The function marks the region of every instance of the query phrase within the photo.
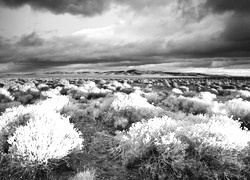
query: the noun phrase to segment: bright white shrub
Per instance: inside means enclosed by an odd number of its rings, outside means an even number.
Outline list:
[[[204,116],[201,118],[208,119],[210,120],[207,122],[202,123],[198,123],[186,128],[185,132],[186,136],[190,137],[192,139],[201,143],[202,145],[207,146],[214,147],[218,147],[229,150],[235,150],[239,151],[243,149],[247,146],[250,141],[250,134],[248,131],[240,129],[240,123],[226,116],[225,116],[219,115],[221,116],[216,116],[208,117]]]
[[[238,90],[240,91],[237,91],[238,96],[242,98],[249,98],[250,96],[250,91],[242,90]]]
[[[12,97],[10,93],[7,89],[3,88],[0,88],[0,94],[1,94],[12,100],[14,100],[14,98],[13,95]]]
[[[221,115],[227,115],[227,110],[226,112],[225,104],[220,102],[214,101],[212,101],[211,108],[211,110],[212,114]]]
[[[230,118],[226,116],[215,116],[211,117],[201,115],[197,116],[189,116],[181,120],[177,120],[170,118],[166,116],[161,118],[154,118],[147,121],[138,122],[134,124],[130,127],[129,131],[123,132],[118,133],[117,137],[120,142],[120,146],[124,160],[126,161],[132,157],[140,157],[143,153],[149,147],[153,144],[160,147],[164,146],[164,149],[168,151],[172,151],[171,147],[174,145],[178,146],[182,143],[184,150],[185,142],[182,142],[181,137],[186,137],[192,141],[197,148],[204,147],[210,147],[221,148],[226,150],[235,151],[239,151],[243,149],[247,146],[250,141],[250,133],[246,131],[239,128],[239,123]]]
[[[78,173],[73,177],[68,180],[94,180],[95,178],[95,170],[91,169],[87,169],[89,170],[85,170],[84,172],[80,172]]]
[[[42,101],[40,105],[39,104],[36,106],[41,106],[37,108],[39,109],[39,110],[47,112],[45,111],[47,110],[51,110],[60,111],[63,107],[69,103],[69,98],[66,96],[56,96],[51,98],[44,100],[46,101]]]
[[[209,92],[200,92],[199,95],[200,98],[207,101],[214,101],[212,100],[216,99],[216,95]]]
[[[162,98],[163,97],[159,96],[159,94],[155,92],[151,92],[147,93],[143,93],[143,95],[147,100],[149,103],[155,103],[159,102]]]
[[[19,90],[23,92],[25,92],[29,90],[33,91],[34,92],[38,92],[39,91],[36,87],[34,83],[30,82],[26,83],[19,87]]]
[[[43,88],[48,88],[50,87],[46,84],[40,84],[36,87],[40,90]]]
[[[79,150],[82,148],[82,144],[83,140],[80,136],[81,134],[77,132],[74,128],[73,124],[70,125],[69,118],[61,116],[58,112],[53,111],[42,112],[39,111],[32,115],[27,125],[18,127],[15,132],[13,136],[8,139],[10,146],[9,152],[16,157],[21,158],[24,163],[39,164],[47,164],[49,159],[60,159],[67,155],[75,149]]]
[[[248,127],[250,130],[250,103],[249,101],[245,101],[240,98],[239,99],[235,99],[228,101],[225,105],[228,116],[233,116],[234,119],[238,119],[244,123],[244,126]]]
[[[7,109],[6,110],[0,117],[0,135],[3,128],[6,128],[6,125],[13,122],[18,121],[20,116],[27,114],[35,114],[39,112],[50,112],[51,110],[60,111],[61,111],[62,108],[69,103],[69,99],[65,96],[58,96],[51,98],[34,105],[23,106],[21,105],[17,107],[14,107]]]
[[[123,88],[129,88],[127,89],[132,88],[132,86],[126,82],[123,83]]]
[[[175,94],[183,94],[183,93],[180,89],[174,88],[173,87],[172,92]]]
[[[60,95],[60,90],[58,89],[51,89],[47,91],[42,91],[41,94],[43,96],[51,98],[56,97],[59,95]]]
[[[128,95],[124,93],[115,93],[114,96],[115,98],[111,105],[111,109],[112,108],[117,111],[119,111],[131,108],[139,109],[142,108],[147,108],[152,109],[156,108],[156,107],[148,103],[146,98],[141,97],[139,93],[132,93]]]
[[[79,86],[79,90],[83,92],[84,93],[89,93],[95,90],[97,87],[95,83],[96,82],[90,81],[85,83],[80,87]]]
[[[111,82],[110,81],[110,85],[116,88],[123,88],[123,85],[117,81],[115,80]]]
[[[185,97],[181,95],[177,97],[178,96],[172,95],[168,96],[163,102],[163,106],[164,104],[169,110],[174,111],[182,111],[187,113],[196,114],[211,114],[209,115],[217,114],[224,115],[226,114],[225,105],[216,101],[212,100],[215,96],[214,95],[209,93],[204,93],[206,94],[201,94],[201,96],[197,97]],[[207,94],[208,96],[205,95]]]
[[[89,82],[88,82],[79,87],[78,90],[84,93],[94,93],[98,94],[102,93],[104,94],[112,92],[112,91],[108,89],[98,88],[96,84],[94,84],[96,83],[91,81]]]
[[[235,115],[239,116],[242,115],[242,116],[247,114],[250,113],[250,102],[248,101],[244,101],[244,100],[240,98],[238,99],[234,99],[230,100],[226,103],[226,107],[228,111],[229,114],[231,115]]]

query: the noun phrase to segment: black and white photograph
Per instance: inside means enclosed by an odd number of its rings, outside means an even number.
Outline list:
[[[67,0],[0,0],[0,180],[250,180],[250,0]]]

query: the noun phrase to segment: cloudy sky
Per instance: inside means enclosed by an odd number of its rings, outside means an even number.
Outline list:
[[[172,71],[201,72],[237,74],[250,74],[250,0],[244,0],[117,0],[0,0],[0,73],[27,72],[62,71],[101,70],[129,69],[133,68]]]

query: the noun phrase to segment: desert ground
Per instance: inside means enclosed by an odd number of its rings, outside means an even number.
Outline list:
[[[62,180],[133,180],[150,179],[161,180],[188,179],[192,180],[209,179],[250,179],[250,132],[250,77],[217,76],[213,75],[153,72],[145,72],[132,70],[128,71],[93,73],[58,73],[15,75],[3,76],[0,80],[0,180],[8,180],[38,180]]]

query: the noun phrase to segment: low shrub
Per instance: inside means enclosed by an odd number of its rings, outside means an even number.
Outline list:
[[[7,174],[10,179],[20,178],[18,179],[47,179],[51,172],[52,171],[63,164],[66,166],[68,165],[67,160],[67,156],[72,153],[74,153],[82,149],[83,138],[82,140],[81,135],[74,127],[69,121],[69,117],[63,117],[57,112],[51,110],[46,112],[36,111],[31,114],[28,114],[23,123],[19,120],[15,125],[15,131],[13,128],[14,126],[10,126],[9,131],[8,141],[9,147],[8,152],[4,152],[6,161],[5,160],[4,166],[9,168],[5,172],[1,172],[6,176]]]
[[[132,93],[128,95],[123,93],[115,93],[114,96],[115,98],[112,103],[111,106],[115,111],[119,111],[130,108],[140,109],[141,108],[154,108],[154,106],[148,103],[146,98],[144,98],[138,93]]]
[[[73,177],[68,180],[94,180],[95,178],[95,170],[93,169],[88,169],[83,172],[80,172],[78,173]]]
[[[135,168],[140,171],[142,178],[147,179],[225,179],[246,179],[247,166],[243,162],[243,155],[242,151],[247,148],[250,140],[249,132],[239,129],[239,123],[225,116],[216,116],[210,118],[209,116],[188,116],[181,120],[176,120],[168,117],[154,118],[147,121],[138,122],[132,125],[128,131],[124,131],[117,134],[116,138],[120,145],[112,149],[118,154],[127,168]]]
[[[129,95],[130,94],[134,92],[135,90],[132,88],[124,88],[119,91],[121,92]]]
[[[87,96],[88,101],[89,100],[94,99],[103,98],[108,94],[106,93],[89,93]]]
[[[37,92],[35,91],[28,90],[27,92],[19,91],[14,92],[13,95],[16,101],[17,101],[23,104],[24,105],[29,104],[33,104],[38,100],[41,98],[41,94],[38,90]]]
[[[11,94],[8,90],[4,88],[0,88],[0,95],[5,95],[3,96],[10,98],[8,99],[14,100],[12,95]]]
[[[209,92],[200,92],[198,95],[200,98],[206,101],[209,101],[210,102],[214,100],[215,98],[216,100],[216,95]]]
[[[238,90],[240,91],[237,91],[238,96],[244,100],[248,100],[249,102],[250,98],[250,91],[242,90]]]
[[[155,105],[159,104],[162,100],[166,98],[166,95],[164,93],[160,93],[153,92],[149,93],[144,93],[142,96],[146,98],[149,103]]]
[[[184,97],[188,97],[192,98],[197,96],[197,93],[194,91],[187,91],[183,93],[183,94]]]
[[[52,99],[48,99],[39,103],[34,105],[22,106],[22,105],[15,107],[10,108],[5,110],[5,112],[1,114],[0,119],[0,149],[1,151],[3,145],[6,144],[6,138],[7,138],[12,135],[19,126],[24,125],[25,125],[28,120],[30,119],[30,115],[40,113],[44,113],[53,111],[60,112],[63,108],[68,102],[69,101],[67,97],[62,96],[58,96],[58,97]]]
[[[141,97],[140,94],[136,93],[132,93],[128,95],[123,93],[116,93],[113,97],[109,98],[105,98],[103,102],[100,102],[100,103],[99,107],[95,110],[94,111],[94,117],[110,127],[114,127],[117,129],[125,129],[129,128],[132,123],[140,121],[142,119],[148,119],[157,116],[161,116],[165,113],[164,112],[161,108],[157,107],[154,106],[148,103],[146,98]]]
[[[132,108],[128,108],[118,111],[117,111],[111,108],[104,116],[102,120],[104,123],[109,125],[110,126],[114,127],[119,130],[128,129],[133,123],[141,121],[143,119],[149,119],[155,117],[160,117],[165,115],[165,111],[162,109],[157,107],[153,108],[134,108],[130,107]]]
[[[165,100],[163,100],[160,106],[164,108],[165,109],[175,112],[181,111],[188,114],[190,113],[195,115],[202,114],[207,114],[211,115],[216,114],[224,114],[226,113],[222,110],[223,108],[223,104],[213,100],[216,98],[216,95],[212,94],[208,92],[203,92],[199,94],[198,93],[198,97],[190,97],[178,96],[172,95],[168,96]]]
[[[177,97],[173,95],[171,95],[162,101],[162,106],[168,110],[176,112],[181,111],[186,112],[184,113],[189,113],[197,115],[198,114],[203,114],[210,113],[211,111],[211,102],[206,101],[202,99],[196,97],[192,98],[185,97],[181,96]]]
[[[6,109],[19,106],[20,104],[21,106],[21,103],[16,101],[12,101],[14,102],[4,103],[0,103],[0,116],[2,112],[3,113]]]
[[[180,95],[184,93],[179,89],[175,88],[173,88],[172,90],[172,94],[173,93],[177,95]]]
[[[33,98],[33,96],[29,94],[25,95],[24,95],[17,98],[16,101],[17,101],[25,105],[28,104],[30,104]]]
[[[14,100],[14,98],[10,93],[9,91],[4,88],[0,88],[0,103],[6,103],[10,102]]]
[[[12,101],[12,99],[10,99],[10,98],[5,96],[5,95],[0,94],[0,103],[8,103]]]
[[[234,118],[232,119],[239,120],[241,123],[241,127],[245,127],[249,129],[250,131],[250,103],[249,101],[245,101],[241,99],[234,99],[229,101],[225,103],[227,113],[229,117],[231,116]]]

